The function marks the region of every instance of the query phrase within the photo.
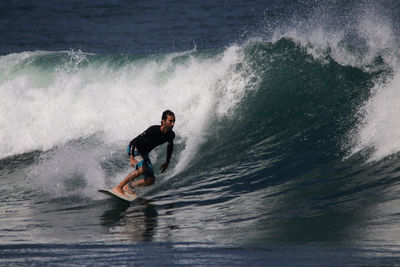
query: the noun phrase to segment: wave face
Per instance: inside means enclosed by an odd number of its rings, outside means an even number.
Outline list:
[[[176,113],[176,144],[171,166],[166,174],[157,174],[157,184],[138,193],[151,203],[125,210],[125,223],[118,224],[121,215],[104,213],[100,224],[109,230],[101,240],[116,239],[126,241],[189,241],[233,243],[297,242],[358,243],[379,242],[395,244],[399,233],[395,222],[398,218],[397,198],[399,173],[398,160],[400,127],[396,120],[400,112],[398,107],[399,63],[397,29],[382,18],[371,13],[364,13],[351,28],[329,28],[317,23],[320,17],[312,17],[314,28],[296,21],[275,29],[271,38],[249,38],[245,41],[222,49],[196,50],[156,55],[97,55],[74,50],[63,52],[38,51],[9,54],[0,57],[0,162],[4,196],[11,187],[15,193],[4,205],[20,209],[15,228],[24,227],[28,219],[39,226],[36,231],[17,236],[11,233],[3,243],[64,240],[65,231],[70,234],[67,238],[89,241],[98,240],[98,223],[87,224],[87,219],[98,221],[101,199],[96,189],[114,186],[130,171],[124,149],[129,141],[149,126],[160,122],[162,110],[171,109]],[[163,163],[166,150],[163,146],[150,154],[156,167]]]

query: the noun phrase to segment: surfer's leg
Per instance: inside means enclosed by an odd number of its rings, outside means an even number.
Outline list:
[[[114,191],[120,194],[124,194],[123,189],[123,187],[141,175],[145,172],[145,168],[143,168],[145,165],[145,161],[141,154],[139,152],[135,146],[134,151],[134,155],[130,157],[130,165],[135,168],[135,170],[128,174],[117,186],[113,188],[113,192]],[[145,159],[148,159],[148,155],[145,155]],[[128,154],[129,152],[130,147],[128,145]]]
[[[126,185],[128,184],[136,178],[143,174],[144,172],[143,166],[133,171],[127,175],[127,177],[122,180],[117,186],[113,188],[113,191],[117,192],[120,194],[124,194],[123,190],[122,188]]]
[[[140,179],[129,184],[127,184],[122,188],[126,191],[132,191],[131,187],[132,188],[148,186],[153,185],[155,181],[155,177],[150,176],[148,177],[147,177]]]
[[[127,184],[124,187],[123,185],[123,189],[122,189],[125,195],[136,195],[135,188],[140,187],[149,186],[155,183],[155,177],[146,177]]]
[[[144,177],[144,178],[136,180],[136,181],[126,184],[122,189],[128,192],[134,192],[133,188],[140,187],[149,186],[155,183],[155,176],[153,170],[152,164],[149,158],[147,156],[144,161],[142,166],[139,168]]]

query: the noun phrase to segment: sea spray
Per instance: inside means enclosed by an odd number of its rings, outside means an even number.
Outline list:
[[[39,164],[34,166],[28,176],[43,180],[39,184],[50,184],[54,181],[70,180],[73,176],[82,177],[84,187],[99,188],[105,185],[108,179],[110,185],[123,178],[128,172],[127,168],[118,170],[112,177],[107,177],[99,171],[99,159],[108,152],[103,149],[96,149],[96,142],[102,147],[106,145],[112,151],[123,151],[130,140],[151,125],[160,123],[162,110],[169,109],[175,111],[177,122],[175,128],[177,134],[174,159],[178,162],[173,164],[171,170],[176,174],[183,170],[195,155],[209,133],[209,129],[216,119],[233,114],[235,107],[245,95],[245,91],[256,89],[254,76],[245,60],[241,47],[234,45],[220,52],[200,53],[194,50],[187,52],[136,58],[124,56],[120,58],[71,51],[63,53],[40,53],[32,52],[25,60],[20,72],[16,77],[0,84],[1,92],[7,95],[7,102],[3,106],[3,120],[1,156],[5,157],[37,150],[43,153]],[[150,156],[157,162],[160,155],[164,155],[163,149],[159,149]],[[116,153],[117,161],[125,161],[124,154]],[[52,193],[58,195],[67,188],[63,186]],[[84,151],[79,146],[87,146]],[[86,162],[89,166],[81,163]]]
[[[397,72],[392,79],[390,79],[385,82],[377,82],[372,90],[371,96],[360,109],[359,113],[360,119],[359,125],[354,129],[351,141],[352,141],[353,145],[351,152],[352,155],[372,149],[372,152],[369,156],[369,160],[381,160],[390,155],[398,153],[400,150],[400,126],[398,122],[398,119],[400,115],[400,108],[398,104],[400,100],[400,94],[399,90],[400,84],[400,74]]]

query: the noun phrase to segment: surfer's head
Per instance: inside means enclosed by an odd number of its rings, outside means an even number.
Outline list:
[[[162,119],[161,123],[162,131],[166,132],[171,131],[174,126],[175,122],[175,116],[173,112],[169,110],[165,110],[162,115]]]
[[[162,120],[166,121],[168,116],[173,116],[175,117],[174,113],[170,110],[165,110],[162,114]]]

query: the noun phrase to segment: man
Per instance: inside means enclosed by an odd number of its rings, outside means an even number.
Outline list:
[[[134,187],[149,186],[155,182],[155,178],[152,165],[148,155],[148,153],[158,146],[168,141],[166,161],[160,168],[162,174],[168,167],[173,150],[173,141],[175,137],[175,134],[172,130],[175,123],[175,116],[173,112],[169,110],[165,110],[162,115],[161,125],[154,125],[150,127],[144,132],[132,140],[129,145],[127,150],[130,157],[130,165],[136,169],[133,171],[114,188],[113,191],[123,195],[130,195],[134,194]],[[133,180],[143,174],[143,178],[133,182]]]

